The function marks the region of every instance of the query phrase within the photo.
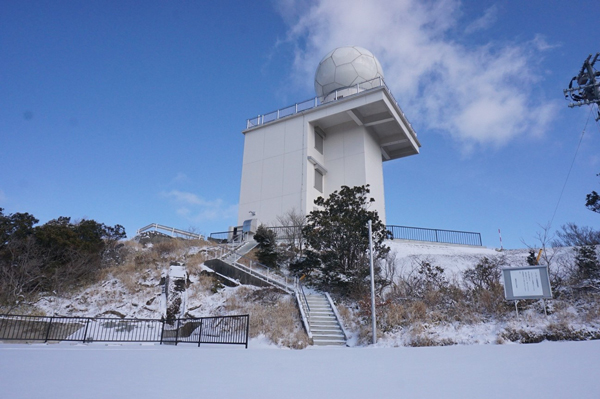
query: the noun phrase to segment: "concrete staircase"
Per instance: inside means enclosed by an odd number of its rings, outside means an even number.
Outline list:
[[[252,239],[245,242],[240,246],[236,249],[230,252],[230,254],[223,258],[223,260],[229,263],[237,262],[240,258],[248,253],[259,244],[254,240]]]
[[[301,315],[302,321],[310,339],[314,345],[335,345],[346,346],[347,335],[341,323],[341,319],[329,294],[325,294],[313,292],[305,296],[302,286],[297,278],[292,279],[274,274],[269,268],[255,261],[245,264],[237,263],[240,258],[257,246],[257,241],[249,240],[234,250],[230,249],[220,253],[218,258],[204,262],[216,272],[234,279],[240,279],[238,272],[242,272],[249,276],[295,296]],[[257,284],[250,282],[249,284]]]
[[[314,345],[346,345],[346,335],[339,321],[337,313],[330,299],[326,294],[313,293],[306,296],[306,300],[309,308],[308,313],[308,321],[312,335]]]

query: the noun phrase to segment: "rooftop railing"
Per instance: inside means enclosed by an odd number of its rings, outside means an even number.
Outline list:
[[[247,119],[246,129],[250,129],[288,117],[310,109],[311,109],[359,94],[359,93],[384,87],[398,108],[403,119],[410,127],[413,132],[412,126],[401,109],[398,103],[383,78],[379,77],[352,86],[340,88],[324,97],[315,97],[268,113],[263,115],[259,115],[253,118]],[[323,101],[326,97],[327,101]]]
[[[392,239],[433,242],[442,243],[463,245],[476,246],[482,246],[481,234],[476,232],[457,231],[403,226],[387,225],[386,227],[389,232]],[[281,240],[290,240],[302,235],[301,226],[275,226],[267,228],[276,233],[276,239]],[[211,234],[225,236],[229,232],[220,232]]]
[[[422,228],[402,226],[388,225],[386,227],[394,239],[443,243],[476,246],[482,246],[481,233],[460,231]]]

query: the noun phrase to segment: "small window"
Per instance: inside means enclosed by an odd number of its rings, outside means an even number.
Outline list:
[[[316,188],[319,192],[323,193],[323,174],[317,169],[315,169],[315,179],[314,188]]]
[[[319,153],[323,154],[323,137],[315,128],[315,148]]]

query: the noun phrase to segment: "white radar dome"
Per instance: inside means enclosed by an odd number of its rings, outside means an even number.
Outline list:
[[[361,90],[369,89],[380,85],[379,79],[373,80],[384,76],[380,63],[374,55],[369,51],[363,48],[356,46],[338,47],[326,55],[320,62],[315,74],[314,85],[317,97],[325,98],[330,94],[338,89],[347,88],[359,84]]]

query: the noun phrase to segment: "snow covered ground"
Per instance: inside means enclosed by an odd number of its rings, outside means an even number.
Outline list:
[[[47,315],[95,317],[120,314],[124,317],[145,318],[160,318],[164,312],[161,305],[161,288],[159,284],[162,272],[154,267],[124,276],[110,276],[105,280],[76,292],[68,298],[49,295],[42,298],[34,305],[38,312]],[[524,265],[527,254],[527,250],[515,250],[500,252],[490,248],[401,241],[386,241],[386,243],[396,255],[396,264],[399,272],[408,270],[415,262],[426,260],[445,269],[449,278],[468,268],[472,267],[483,257],[506,256],[511,265]],[[188,294],[186,307],[190,315],[197,317],[216,315],[221,311],[222,305],[228,297],[235,294],[236,289],[227,289],[215,295],[208,294],[202,290],[195,290],[194,286]],[[162,271],[164,275],[169,268],[169,261],[165,259]],[[187,248],[187,254],[194,254],[199,249]],[[193,274],[189,274],[193,282],[198,278]]]
[[[504,318],[487,318],[471,322],[439,321],[424,319],[410,325],[396,326],[379,334],[379,345],[391,347],[413,345],[417,342],[426,341],[438,344],[495,344],[506,340],[505,336],[510,333],[523,331],[528,334],[544,336],[548,331],[571,334],[571,329],[584,335],[591,330],[595,335],[600,326],[600,307],[591,303],[583,310],[567,304],[549,301],[547,305],[557,307],[547,318],[538,308],[527,309],[518,319],[511,314]],[[146,266],[126,269],[109,273],[104,280],[66,296],[46,296],[36,302],[32,309],[27,309],[27,313],[67,316],[146,318],[159,319],[164,315],[165,302],[160,283],[171,261],[181,258],[187,263],[200,249],[192,246],[183,249],[184,257],[177,253],[155,259]],[[459,280],[463,271],[476,265],[483,257],[502,258],[505,266],[522,266],[526,264],[528,249],[498,251],[494,248],[474,247],[394,240],[387,242],[395,256],[396,276],[413,272],[414,268],[424,261],[443,268],[448,281]],[[260,321],[259,306],[246,310],[249,291],[246,287],[211,287],[198,273],[206,268],[201,265],[187,266],[192,283],[186,293],[186,308],[188,316],[197,317],[243,313],[251,312],[251,319]],[[370,340],[366,338],[365,324],[359,325],[354,307],[350,305],[346,327],[350,334],[349,346],[367,345]],[[287,330],[292,335],[303,331],[291,321],[292,327]],[[572,256],[570,248],[564,248],[559,256]],[[138,249],[139,253],[148,253],[151,247]],[[284,340],[288,342],[299,342],[295,337]],[[296,314],[293,308],[290,313]]]
[[[503,256],[510,266],[525,266],[529,249],[506,250],[500,251],[494,248],[419,242],[392,240],[385,243],[390,247],[392,253],[396,253],[396,263],[399,271],[405,270],[411,266],[414,262],[424,260],[444,268],[449,277],[457,274],[470,267],[474,266],[484,257],[492,258]]]
[[[285,351],[255,338],[247,350],[242,347],[205,346],[201,347],[183,346],[78,344],[22,345],[0,344],[0,397],[13,399],[30,398],[59,398],[63,399],[100,398],[292,398],[436,398],[561,398],[591,399],[600,397],[600,381],[598,374],[600,363],[600,341],[572,342],[548,342],[526,345],[480,345],[416,348],[315,348]]]

